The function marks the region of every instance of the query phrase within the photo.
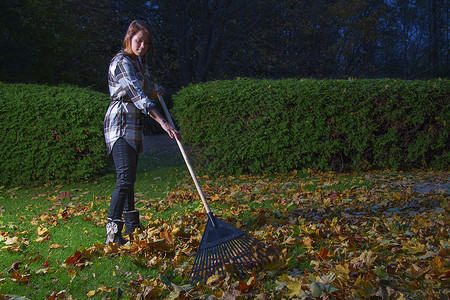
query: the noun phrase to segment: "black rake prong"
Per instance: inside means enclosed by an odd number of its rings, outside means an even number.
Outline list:
[[[241,278],[247,270],[260,268],[273,261],[269,255],[279,258],[279,253],[274,249],[251,236],[210,214],[208,221],[190,274],[192,284],[199,282],[206,283],[209,277],[215,275],[222,275],[224,278],[228,272],[227,267],[230,263],[233,267],[233,271]]]

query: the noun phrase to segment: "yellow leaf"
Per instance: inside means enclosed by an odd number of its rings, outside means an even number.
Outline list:
[[[428,269],[422,269],[418,266],[414,264],[412,264],[409,269],[406,270],[406,274],[407,274],[414,279],[416,279],[420,277],[428,271]]]
[[[114,291],[116,289],[113,287],[109,288],[105,286],[102,286],[98,288],[97,291],[98,292],[106,292],[110,293]]]
[[[12,245],[18,243],[18,237],[7,237],[5,242],[3,242],[7,245]]]
[[[303,240],[303,244],[308,248],[312,248],[313,240],[309,237],[305,237]]]
[[[282,244],[288,244],[292,245],[295,244],[296,240],[294,237],[289,236]]]
[[[375,294],[376,292],[376,287],[369,281],[365,279],[360,276],[355,282],[355,286],[358,286],[357,292],[364,298],[369,298]]]
[[[39,219],[44,222],[46,222],[52,219],[51,218],[48,214],[43,214],[39,216]]]
[[[48,239],[50,236],[49,231],[45,228],[38,227],[38,235],[39,237],[34,241],[39,242],[41,242]]]
[[[218,194],[216,194],[210,197],[212,201],[218,201],[220,198]]]
[[[49,231],[44,227],[38,227],[37,232],[38,232],[38,236],[43,237],[47,236],[48,234],[49,236]]]
[[[431,260],[429,265],[435,272],[440,273],[442,272],[445,264],[445,262],[441,260],[442,259],[438,256],[437,256],[432,260]]]
[[[162,293],[163,291],[161,287],[157,286],[151,286],[151,285],[146,287],[143,293],[143,299],[155,299],[159,297]]]
[[[350,272],[348,263],[346,263],[342,262],[341,264],[336,266],[336,267],[333,271],[339,279],[340,279],[344,282],[348,282],[350,279],[350,275],[349,277]]]
[[[155,256],[148,262],[149,267],[150,266],[154,266],[158,264],[162,259],[162,258]]]
[[[94,250],[92,248],[88,249],[84,248],[80,250],[80,251],[83,256],[84,257],[88,259],[89,259],[92,257]],[[56,244],[57,246],[62,247],[60,246]],[[55,245],[54,243],[53,245]]]
[[[90,291],[85,295],[88,297],[93,297],[96,293],[96,291],[94,290]]]
[[[111,242],[104,246],[104,250],[105,254],[111,254],[118,253],[120,249],[120,247],[118,243],[111,243]]]
[[[292,282],[287,285],[287,287],[289,290],[288,296],[293,297],[297,297],[302,291],[302,286],[301,282],[297,281],[298,282]]]
[[[48,272],[48,268],[43,268],[38,270],[37,269],[36,274],[44,274]]]
[[[208,285],[215,282],[220,280],[221,276],[216,274],[217,275],[213,275],[209,277],[206,283]]]
[[[354,264],[358,264],[362,262],[370,269],[377,258],[377,257],[373,252],[369,250],[370,251],[364,251],[360,256],[353,259],[352,260],[351,262]]]

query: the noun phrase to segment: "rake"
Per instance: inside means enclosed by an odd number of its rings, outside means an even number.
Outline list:
[[[225,276],[227,272],[236,272],[239,276],[243,276],[247,270],[259,268],[271,263],[280,257],[279,252],[255,238],[214,216],[211,211],[181,142],[176,138],[177,143],[193,180],[206,212],[208,216],[208,219],[194,263],[189,277],[193,285],[198,282],[205,283],[210,276],[217,275]],[[171,125],[175,127],[162,96],[158,95],[158,98],[166,116]]]

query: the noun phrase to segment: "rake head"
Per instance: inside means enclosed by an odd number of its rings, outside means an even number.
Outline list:
[[[209,218],[190,274],[191,283],[201,282],[205,283],[210,276],[217,274],[225,276],[225,272],[232,270],[240,276],[244,274],[246,270],[256,269],[272,262],[279,257],[279,253],[269,246],[227,223],[217,218],[212,213],[208,213]]]

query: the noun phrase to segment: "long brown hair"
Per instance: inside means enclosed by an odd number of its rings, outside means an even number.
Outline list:
[[[128,28],[127,32],[123,41],[122,49],[127,52],[127,50],[131,50],[131,41],[133,36],[138,32],[142,30],[143,31],[148,35],[149,39],[149,48],[146,53],[146,54],[150,53],[153,61],[154,59],[154,50],[152,38],[149,27],[144,21],[137,20],[133,20],[135,21],[132,21]]]

